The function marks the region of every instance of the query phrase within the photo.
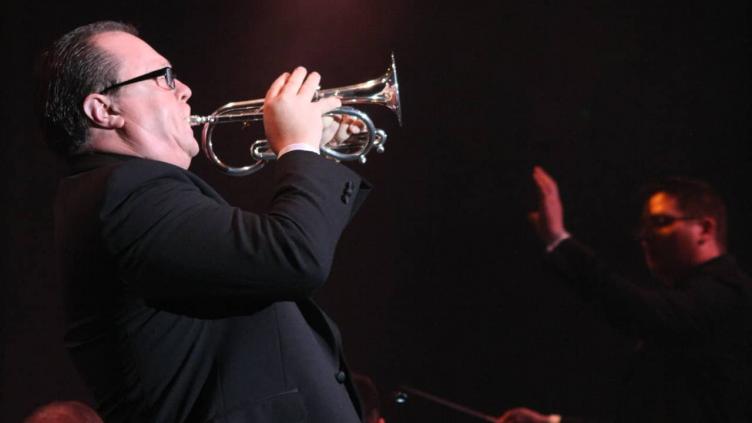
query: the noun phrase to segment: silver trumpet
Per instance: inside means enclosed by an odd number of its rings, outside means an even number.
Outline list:
[[[266,140],[257,140],[252,144],[250,154],[255,163],[240,167],[233,167],[223,162],[214,152],[212,141],[212,134],[216,125],[228,123],[240,123],[246,125],[263,119],[264,98],[227,103],[207,116],[193,116],[189,117],[191,126],[203,125],[201,142],[204,154],[225,173],[234,176],[245,176],[257,171],[264,165],[265,161],[277,159]],[[324,98],[334,96],[340,99],[343,105],[360,104],[374,104],[390,108],[396,115],[401,126],[401,113],[398,82],[395,59],[392,52],[391,64],[383,76],[362,83],[317,91],[314,96],[314,101]],[[350,161],[357,160],[365,164],[367,154],[374,148],[382,154],[387,136],[383,130],[376,128],[367,114],[353,107],[340,107],[329,112],[324,115],[349,115],[363,122],[366,131],[352,136],[343,142],[334,144],[328,143],[320,147],[321,154],[339,161]]]

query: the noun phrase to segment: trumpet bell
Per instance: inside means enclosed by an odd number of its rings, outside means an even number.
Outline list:
[[[326,97],[334,96],[339,98],[343,105],[358,104],[366,105],[371,104],[383,106],[393,111],[397,117],[399,126],[402,126],[402,118],[400,96],[395,57],[393,53],[390,56],[391,62],[385,74],[380,77],[362,83],[335,88],[327,89],[318,91],[315,97],[316,100]]]

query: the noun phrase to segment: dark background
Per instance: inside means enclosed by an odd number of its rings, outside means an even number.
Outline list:
[[[17,422],[37,405],[56,399],[90,399],[61,347],[62,316],[52,259],[51,207],[57,179],[65,168],[45,149],[32,113],[33,63],[40,50],[56,37],[78,25],[105,18],[135,23],[144,38],[169,59],[193,92],[192,110],[205,114],[228,101],[262,97],[272,79],[299,64],[320,72],[324,89],[374,79],[385,70],[390,50],[396,53],[403,103],[404,126],[383,110],[371,115],[390,135],[385,155],[372,154],[367,165],[349,164],[373,183],[376,188],[341,240],[330,282],[316,297],[341,326],[351,367],[374,378],[391,422],[478,421],[414,397],[406,407],[392,407],[389,393],[404,384],[496,416],[509,407],[527,405],[549,412],[607,414],[616,403],[614,397],[628,361],[631,342],[614,331],[543,266],[541,248],[526,221],[526,213],[536,206],[530,169],[540,163],[559,180],[570,231],[599,250],[616,268],[639,279],[647,276],[631,232],[638,209],[636,190],[647,180],[665,174],[686,174],[708,179],[727,197],[730,213],[730,245],[744,268],[752,269],[750,181],[750,2],[579,1],[563,2],[544,0],[439,3],[413,0],[279,0],[220,2],[190,0],[47,2],[13,0],[2,5],[2,105],[0,254],[0,421]],[[235,204],[259,211],[268,195],[268,167],[252,177],[234,179],[220,174],[200,155],[190,167]]]

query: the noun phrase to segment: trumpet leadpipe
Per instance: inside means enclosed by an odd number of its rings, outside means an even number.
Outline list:
[[[193,115],[188,118],[188,120],[191,126],[196,126],[209,123],[212,124],[220,124],[238,122],[242,123],[261,120],[263,116],[257,113],[248,113],[239,112],[233,113],[214,114],[206,116]]]

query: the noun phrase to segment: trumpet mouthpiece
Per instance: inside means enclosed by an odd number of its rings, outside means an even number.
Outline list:
[[[189,123],[191,126],[195,126],[211,122],[213,122],[214,119],[210,116],[204,116],[192,115],[187,118]]]

